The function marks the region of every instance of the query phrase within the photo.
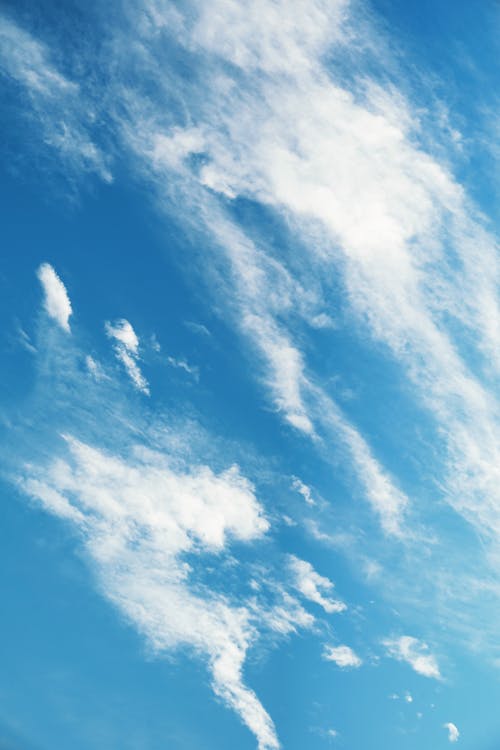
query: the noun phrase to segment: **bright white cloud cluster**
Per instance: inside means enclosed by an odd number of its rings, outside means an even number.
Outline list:
[[[334,585],[329,579],[317,573],[309,562],[300,559],[293,555],[289,555],[289,566],[292,573],[295,587],[305,598],[319,605],[329,614],[341,612],[346,609],[346,604],[328,595],[333,591]]]
[[[47,314],[56,321],[65,332],[70,332],[69,318],[72,314],[72,309],[70,300],[65,287],[63,283],[51,265],[47,263],[43,263],[38,269],[37,274],[44,291],[44,304]]]
[[[189,646],[208,660],[215,692],[234,709],[257,738],[260,750],[272,750],[279,746],[272,721],[253,692],[243,684],[242,669],[246,653],[255,636],[250,609],[232,605],[226,597],[207,590],[191,591],[188,580],[190,568],[180,556],[185,554],[220,553],[233,540],[251,542],[265,534],[269,526],[250,484],[235,466],[217,475],[207,465],[183,470],[172,467],[164,456],[140,450],[128,460],[112,456],[67,436],[68,453],[67,459],[59,459],[47,468],[26,476],[22,482],[23,489],[41,502],[47,510],[76,524],[83,534],[87,548],[99,569],[102,589],[159,652],[181,645]]]
[[[106,323],[105,328],[107,334],[115,343],[114,347],[116,356],[120,360],[137,390],[138,390],[149,396],[149,387],[147,381],[143,375],[138,364],[139,352],[139,340],[131,324],[126,319],[120,319],[113,324],[109,322]]]
[[[341,645],[339,646],[326,646],[323,653],[323,658],[328,661],[331,661],[341,668],[359,668],[362,664],[362,660],[353,650],[353,649],[346,645]]]
[[[411,636],[403,636],[393,639],[387,639],[382,642],[389,656],[410,665],[414,671],[426,677],[440,679],[441,676],[438,664],[435,656],[429,652],[429,648],[427,644]]]

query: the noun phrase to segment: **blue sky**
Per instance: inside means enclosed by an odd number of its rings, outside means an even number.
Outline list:
[[[0,271],[2,379],[0,402],[1,591],[0,748],[7,750],[186,750],[342,748],[352,750],[459,746],[487,750],[498,747],[500,578],[500,329],[498,45],[499,3],[314,0],[214,0],[38,3],[6,0],[0,14],[0,55],[3,236]]]

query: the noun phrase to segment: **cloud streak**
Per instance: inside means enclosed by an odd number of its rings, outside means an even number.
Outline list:
[[[117,359],[121,362],[130,378],[135,388],[146,395],[150,394],[148,382],[142,373],[138,364],[139,356],[139,340],[131,324],[126,319],[120,319],[113,324],[109,322],[105,324],[106,335],[114,342],[114,349]]]

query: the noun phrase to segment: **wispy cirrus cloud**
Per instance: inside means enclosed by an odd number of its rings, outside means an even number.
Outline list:
[[[176,358],[168,355],[167,360],[168,364],[176,369],[182,370],[186,373],[194,378],[195,380],[199,380],[199,369],[197,366],[190,364],[184,359]]]
[[[311,363],[305,330],[320,315],[335,316],[324,290],[333,295],[331,278],[341,278],[343,301],[356,324],[376,345],[381,356],[394,362],[421,415],[432,420],[436,491],[498,550],[498,476],[500,433],[495,385],[499,363],[498,243],[478,210],[432,139],[441,144],[442,133],[432,131],[422,109],[422,92],[401,75],[392,78],[390,49],[352,4],[309,4],[285,13],[287,30],[275,16],[276,5],[263,3],[258,17],[222,0],[209,17],[201,5],[194,5],[195,12],[178,16],[172,36],[161,22],[161,4],[149,3],[151,24],[143,26],[142,55],[154,79],[162,52],[161,35],[185,49],[204,84],[182,85],[183,105],[191,113],[187,121],[165,118],[162,108],[135,91],[130,128],[124,128],[126,142],[169,205],[190,204],[199,231],[212,236],[223,282],[216,285],[218,305],[227,285],[226,303],[233,320],[259,357],[264,385],[283,420],[312,439],[319,450],[342,443],[353,474],[386,533],[412,544],[422,516],[433,513],[429,507],[415,508],[401,484],[383,465],[369,437],[346,417]],[[294,232],[283,236],[284,246],[293,234],[293,253],[287,253],[252,228],[242,226],[231,207],[239,201],[251,201],[280,217]],[[295,44],[311,21],[329,31],[305,36],[299,55]],[[384,83],[369,68],[374,58],[384,63]],[[175,189],[162,190],[165,174],[174,175]],[[162,89],[166,101],[173,93],[170,79]],[[429,568],[428,587],[439,580]],[[347,54],[350,72],[341,65]]]
[[[107,183],[113,180],[108,164],[109,159],[96,144],[91,136],[95,115],[93,104],[82,91],[80,83],[70,79],[59,70],[52,57],[49,47],[4,15],[0,15],[0,74],[22,89],[24,102],[21,108],[35,118],[38,137],[43,145],[48,146],[64,161],[66,170],[78,177],[83,173],[94,173]]]
[[[421,131],[421,102],[399,81],[379,83],[362,56],[377,53],[377,43],[349,3],[257,3],[248,7],[229,0],[218,0],[209,7],[197,2],[172,9],[157,1],[131,7],[132,23],[115,30],[113,50],[127,71],[140,60],[144,86],[137,78],[117,80],[111,93],[120,106],[108,113],[117,141],[166,212],[173,212],[189,233],[195,230],[211,260],[202,269],[217,310],[245,341],[254,371],[277,415],[331,467],[337,469],[339,453],[386,534],[410,547],[409,558],[422,560],[422,579],[445,600],[450,593],[430,551],[437,539],[425,539],[425,553],[412,546],[416,526],[434,511],[412,499],[403,479],[384,466],[378,439],[340,407],[321,368],[310,332],[336,318],[334,300],[339,294],[362,339],[368,337],[382,358],[394,363],[420,414],[429,414],[433,425],[433,483],[438,493],[498,550],[499,518],[499,407],[495,386],[500,366],[497,241],[450,168],[428,145],[434,135]],[[22,62],[13,54],[9,75],[31,90],[35,109],[49,122],[57,121],[57,108],[47,109],[46,101],[65,101],[76,92],[60,83],[56,69],[47,68],[47,50],[36,41],[45,69],[35,77],[30,40],[20,36],[20,49],[28,50]],[[438,663],[419,640],[406,636],[384,642],[388,653],[424,676],[440,678]],[[301,560],[295,584],[303,596],[326,609],[340,605],[329,597],[329,581]],[[280,244],[239,218],[237,210],[246,201],[285,223]],[[139,390],[149,389],[138,366],[138,345],[122,328],[114,339],[118,355]],[[181,49],[196,74],[188,80],[167,64],[165,46]],[[274,742],[272,729],[260,713],[261,742]],[[235,685],[226,698],[231,705],[246,698]],[[403,556],[399,573],[406,587],[410,564]],[[349,73],[339,63],[339,50],[349,57]],[[286,245],[293,234],[293,253]]]

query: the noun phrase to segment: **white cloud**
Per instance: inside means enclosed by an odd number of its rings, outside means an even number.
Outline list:
[[[108,337],[115,341],[114,348],[116,357],[120,360],[137,390],[138,390],[149,396],[149,388],[148,383],[141,371],[137,361],[139,357],[139,340],[131,324],[126,319],[121,319],[112,324],[108,321],[105,325],[105,329]]]
[[[324,42],[339,41],[347,6],[341,2],[327,10],[321,2],[287,9],[286,35],[271,3],[262,2],[258,14],[249,14],[234,4],[220,0],[202,24],[203,7],[199,5],[200,18],[193,23],[184,17],[179,39],[189,50],[200,45],[239,64],[239,60],[261,58],[263,68],[280,77],[278,85],[266,76],[255,80],[247,69],[251,82],[243,94],[240,86],[227,86],[228,77],[219,75],[217,64],[208,62],[202,74],[208,76],[210,95],[200,110],[197,90],[191,91],[196,123],[183,131],[178,124],[167,130],[155,125],[155,115],[146,120],[138,114],[145,108],[139,95],[132,110],[140,122],[130,122],[126,132],[127,142],[140,159],[142,170],[146,164],[162,196],[171,200],[164,190],[165,179],[179,191],[184,220],[189,223],[195,215],[198,232],[202,221],[217,249],[206,269],[213,289],[222,295],[222,306],[232,315],[233,323],[248,339],[264,372],[263,380],[279,413],[290,426],[313,439],[319,445],[319,432],[326,432],[326,440],[343,441],[357,478],[387,534],[401,535],[403,516],[409,501],[377,460],[367,442],[346,419],[309,370],[306,358],[286,318],[292,314],[301,316],[311,326],[331,325],[326,302],[320,291],[322,273],[329,274],[331,259],[312,258],[306,246],[317,247],[318,243],[305,236],[303,248],[297,248],[294,274],[266,243],[253,241],[232,221],[212,195],[217,189],[226,196],[249,195],[292,216],[294,209],[277,199],[274,169],[287,147],[282,140],[288,138],[289,122],[308,110],[310,74],[317,69]],[[307,46],[308,64],[287,61],[283,68],[272,65],[268,55],[280,48],[291,53],[299,39],[305,44],[304,28],[312,28],[312,18],[322,18],[321,38]],[[323,112],[322,137],[331,132],[336,112]],[[337,92],[339,103],[348,98],[333,85],[320,70],[321,88]],[[278,99],[296,100],[297,112],[285,116]],[[311,288],[311,277],[300,279],[301,269],[313,263],[318,274]],[[161,55],[153,37],[145,37],[143,51],[147,59],[152,50]],[[239,32],[228,39],[225,12],[229,14]],[[302,210],[294,215],[295,229],[301,230]],[[304,154],[311,147],[304,131]],[[162,15],[161,6],[156,7],[155,19]],[[270,47],[255,41],[268,38]],[[318,107],[324,92],[317,91]],[[201,165],[193,156],[203,156]],[[262,26],[267,16],[271,25]],[[152,71],[157,64],[150,58]],[[218,39],[223,46],[217,52]],[[331,154],[332,144],[325,153]]]
[[[312,305],[300,277],[313,264],[317,281],[341,273],[352,312],[378,342],[404,367],[419,400],[432,414],[448,471],[443,485],[452,506],[483,531],[500,530],[497,469],[500,431],[493,416],[497,400],[480,381],[481,367],[475,372],[461,356],[455,342],[456,325],[462,326],[462,337],[487,363],[500,370],[500,309],[497,292],[500,270],[494,238],[485,231],[475,209],[446,165],[424,148],[419,108],[393,85],[382,89],[362,67],[345,83],[324,64],[323,53],[344,50],[355,56],[355,46],[377,48],[377,40],[347,4],[334,4],[330,11],[319,1],[286,8],[262,1],[252,12],[228,0],[219,0],[207,10],[200,4],[198,19],[184,18],[179,39],[188,51],[199,47],[215,56],[203,62],[204,90],[211,92],[200,105],[199,89],[192,88],[192,120],[183,135],[176,124],[166,135],[151,125],[130,143],[146,163],[159,136],[168,154],[173,148],[177,157],[161,163],[175,172],[184,195],[190,195],[217,241],[225,248],[234,275],[240,280],[240,324],[268,365],[267,383],[283,419],[304,433],[317,438],[319,408],[313,414],[311,388],[318,387],[285,320],[291,309],[311,322],[330,311],[319,296]],[[285,216],[304,243],[294,252],[294,276],[278,263],[266,241],[254,254],[210,202],[213,190],[227,197],[250,197]],[[371,474],[374,481],[365,481],[367,495],[386,532],[401,536],[401,520],[407,501],[361,437],[344,421],[334,426],[350,448],[357,475]],[[221,58],[239,67],[237,82],[230,72],[217,64]],[[203,153],[203,167],[191,165],[190,156]],[[484,506],[485,485],[492,502]]]
[[[211,334],[208,328],[203,324],[198,323],[193,321],[185,321],[184,325],[190,330],[194,333],[200,334],[205,337],[211,337]]]
[[[411,636],[403,636],[393,639],[387,639],[382,642],[385,647],[388,655],[396,660],[405,662],[410,665],[414,671],[426,677],[440,679],[441,675],[437,661],[434,655],[429,652],[429,648],[427,644]]]
[[[259,603],[257,606],[259,613],[259,619],[264,621],[271,630],[278,634],[285,635],[297,632],[298,628],[310,629],[313,625],[315,621],[314,616],[303,608],[298,601],[285,590],[281,588],[279,601],[269,609],[263,608]],[[253,586],[254,590],[260,590],[255,587],[255,581]]]
[[[61,75],[47,60],[47,51],[43,44],[32,37],[28,33],[6,18],[0,16],[0,47],[1,53],[0,57],[2,68],[6,74],[22,83],[29,89],[49,97],[55,97],[61,94],[78,93],[78,86]]]
[[[199,368],[195,366],[188,364],[185,360],[176,358],[171,356],[167,356],[167,361],[171,366],[177,369],[181,369],[188,374],[192,376],[195,380],[199,380]]]
[[[310,68],[311,62],[334,41],[338,39],[345,9],[347,5],[346,0],[336,0],[328,4],[303,0],[296,0],[293,8],[284,0],[271,3],[261,0],[246,7],[244,13],[238,0],[219,0],[212,12],[202,3],[199,7],[201,11],[192,31],[191,38],[193,44],[224,58],[247,72],[261,71],[268,74],[282,73],[296,75]]]
[[[279,746],[272,721],[254,693],[243,683],[242,668],[247,650],[256,637],[250,609],[241,605],[232,605],[227,597],[197,585],[195,594],[189,585],[190,567],[182,558],[187,554],[220,553],[234,540],[249,543],[262,537],[270,527],[251,485],[235,466],[217,474],[208,467],[174,468],[166,456],[141,450],[125,459],[110,455],[67,436],[68,456],[54,461],[45,469],[29,467],[20,484],[26,492],[40,501],[47,510],[77,525],[99,573],[102,589],[159,652],[185,645],[206,658],[211,672],[213,689],[240,717],[257,738],[260,750],[272,750]],[[296,625],[309,625],[312,618],[290,599],[282,610],[281,620],[287,618],[288,628],[275,628],[281,632],[290,632]]]
[[[121,319],[112,324],[108,321],[105,326],[106,332],[109,337],[114,339],[125,347],[131,354],[138,355],[139,340],[131,324],[126,319]]]
[[[446,730],[447,728],[448,734],[448,738],[450,742],[457,742],[459,738],[460,734],[459,730],[454,723],[448,722],[443,725]]]
[[[316,504],[312,496],[311,489],[298,478],[293,476],[292,481],[292,487],[300,494],[301,494],[305,501],[308,505],[313,506]]]
[[[72,314],[72,310],[71,303],[64,285],[52,266],[47,263],[42,263],[38,269],[37,275],[42,285],[44,292],[44,305],[48,315],[56,321],[65,332],[70,332],[69,318]]]
[[[54,64],[48,47],[6,17],[0,15],[0,72],[23,89],[22,107],[31,106],[30,114],[35,116],[37,124],[37,135],[42,136],[43,144],[57,150],[58,160],[63,159],[66,170],[80,174],[84,172],[95,172],[106,182],[112,182],[112,176],[108,166],[108,159],[96,145],[89,133],[96,118],[92,101],[85,95],[80,86],[63,75]]]
[[[318,1],[288,5],[260,2],[249,11],[244,4],[217,0],[208,9],[196,2],[189,14],[176,13],[175,32],[187,56],[193,49],[207,51],[191,85],[182,81],[183,110],[190,127],[166,118],[163,100],[158,107],[140,92],[127,92],[127,110],[118,128],[139,160],[139,170],[153,178],[161,197],[178,193],[175,212],[194,216],[218,247],[205,271],[217,278],[212,288],[224,298],[218,309],[250,342],[252,367],[266,386],[274,406],[285,421],[310,439],[323,457],[340,444],[364,494],[386,532],[402,538],[410,501],[377,457],[377,448],[337,408],[322,377],[313,370],[310,342],[305,342],[302,323],[313,324],[321,315],[335,316],[329,305],[329,278],[341,276],[344,299],[361,325],[406,372],[418,405],[427,407],[435,423],[435,456],[441,462],[439,484],[452,506],[496,545],[500,529],[498,400],[485,372],[499,370],[498,284],[499,268],[494,239],[482,228],[481,219],[445,163],[422,145],[424,137],[419,121],[421,110],[393,85],[381,91],[356,55],[356,48],[377,47],[374,38],[365,39],[347,5],[326,6]],[[296,240],[293,251],[279,255],[265,237],[250,240],[221,209],[233,195],[259,202],[285,219]],[[159,100],[180,89],[174,72],[160,76],[162,54],[158,27],[169,33],[161,2],[149,4],[156,25],[140,39],[141,68],[157,78]],[[324,53],[335,55],[339,44],[354,62],[348,83],[324,62]],[[139,388],[142,376],[132,353],[124,346],[121,357]],[[50,85],[45,75],[30,88],[33,92]],[[130,39],[122,47],[134,65]],[[16,63],[15,80],[25,80],[23,69]],[[229,61],[239,70],[220,65],[221,60]],[[457,327],[464,347],[456,345]],[[461,350],[469,348],[474,355],[467,358]]]
[[[265,379],[278,410],[289,424],[318,443],[318,432],[321,427],[327,440],[341,440],[348,451],[352,466],[370,504],[377,515],[385,532],[398,536],[402,535],[404,515],[409,502],[405,494],[397,488],[389,475],[375,458],[365,439],[344,416],[336,403],[312,379],[306,368],[303,355],[291,338],[291,334],[278,323],[275,316],[286,313],[293,305],[294,294],[298,306],[302,305],[305,294],[281,263],[269,257],[236,227],[220,216],[215,207],[211,206],[209,227],[227,256],[232,274],[232,283],[228,292],[233,302],[239,301],[237,324],[260,354],[267,367],[267,375]],[[239,293],[234,295],[234,284]]]
[[[309,562],[300,559],[293,555],[289,555],[288,561],[294,579],[293,583],[297,590],[307,599],[319,605],[329,614],[341,612],[345,610],[346,606],[342,601],[334,599],[329,596],[335,586],[329,579],[317,573]]]
[[[100,363],[94,359],[91,355],[86,355],[85,359],[85,363],[88,371],[93,377],[97,381],[98,381],[108,378],[104,371]]]
[[[163,3],[149,2],[147,14],[141,7],[137,27],[142,68],[158,78],[160,104],[149,101],[143,90],[127,90],[125,115],[116,127],[161,191],[174,174],[180,205],[208,229],[223,249],[237,283],[235,319],[265,363],[267,384],[275,404],[287,423],[316,440],[321,409],[313,394],[319,387],[287,316],[292,314],[312,323],[330,312],[321,293],[309,292],[307,282],[313,276],[318,288],[339,272],[352,311],[372,335],[406,369],[420,403],[431,411],[447,470],[442,485],[452,506],[484,532],[500,531],[498,476],[500,432],[495,416],[498,399],[481,382],[482,366],[472,368],[460,354],[453,335],[458,324],[465,341],[496,370],[500,369],[498,282],[500,270],[494,239],[484,228],[476,210],[447,166],[426,149],[419,119],[422,110],[392,84],[383,90],[356,55],[356,49],[379,51],[375,37],[348,3],[339,2],[326,7],[320,0],[290,5],[261,1],[250,9],[232,0],[216,0],[209,9],[195,3],[190,13],[166,10]],[[293,265],[277,261],[270,242],[249,250],[213,196],[218,191],[225,196],[249,197],[284,216],[302,242],[295,247]],[[332,430],[346,442],[358,478],[366,472],[365,491],[386,532],[400,535],[407,498],[377,459],[368,442],[345,419],[333,421]],[[9,75],[24,84],[38,101],[64,99],[66,90],[81,93],[49,63],[47,49],[4,19],[1,29],[9,52],[2,61]],[[203,50],[203,62],[190,88],[183,80],[183,106],[189,114],[189,127],[165,119],[163,101],[179,88],[175,74],[158,76],[162,51],[158,29],[172,26],[186,54]],[[348,84],[324,63],[324,53],[336,55],[341,49],[357,60]],[[118,55],[121,40],[125,58],[131,58],[130,40],[121,38],[113,48]],[[220,67],[221,60],[230,61],[239,73]],[[119,83],[115,93],[121,102],[124,92]],[[60,128],[63,144],[70,140]],[[203,155],[202,164],[190,157]]]
[[[362,665],[362,661],[358,655],[347,645],[342,645],[338,646],[326,646],[323,653],[323,658],[328,661],[332,661],[341,668],[358,668]]]

